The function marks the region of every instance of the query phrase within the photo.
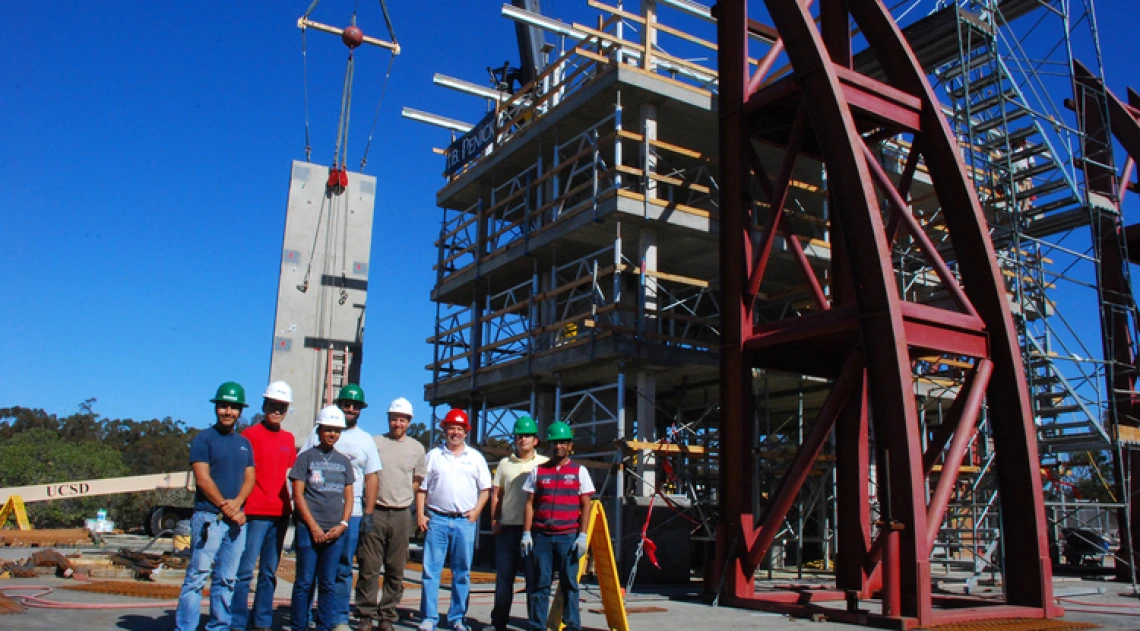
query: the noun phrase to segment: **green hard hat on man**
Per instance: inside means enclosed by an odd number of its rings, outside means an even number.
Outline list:
[[[350,401],[358,403],[361,410],[367,406],[363,389],[358,384],[348,384],[341,388],[336,399],[337,402],[344,401]]]
[[[228,381],[219,386],[214,397],[210,401],[216,404],[225,403],[237,404],[243,407],[247,407],[244,388],[236,382]]]
[[[526,436],[530,435],[537,436],[538,430],[536,423],[530,416],[521,416],[516,421],[514,425],[513,434],[516,436]]]
[[[549,426],[547,433],[547,442],[569,441],[573,441],[573,430],[567,423],[560,421],[556,421]]]

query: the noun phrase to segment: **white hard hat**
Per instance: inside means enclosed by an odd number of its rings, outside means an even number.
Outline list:
[[[292,404],[292,391],[290,386],[284,381],[275,381],[268,385],[264,394],[264,398]]]
[[[322,426],[335,427],[343,429],[347,427],[344,414],[336,405],[324,407],[320,411],[317,418],[317,425]]]
[[[389,415],[394,413],[408,416],[409,418],[413,417],[413,408],[411,403],[405,398],[401,397],[393,400],[388,410]]]

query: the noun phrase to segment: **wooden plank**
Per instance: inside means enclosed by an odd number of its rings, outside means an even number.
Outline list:
[[[531,212],[529,216],[532,217],[543,213],[547,210],[561,203],[567,198],[572,197],[577,194],[586,189],[592,187],[593,181],[589,180],[567,191],[556,199],[549,202]]]
[[[612,34],[586,26],[576,22],[571,25],[574,29],[588,34],[592,36],[600,42],[612,43],[623,48],[629,48],[644,53],[645,47],[641,44],[620,38]]]
[[[1127,425],[1121,425],[1119,423],[1116,427],[1117,438],[1122,442],[1134,444],[1140,444],[1140,428]]]
[[[626,64],[622,64],[622,67],[627,70],[638,73],[669,84],[679,88],[685,89],[696,93],[702,96],[711,97],[712,93],[709,91],[654,72],[650,72],[640,68]],[[715,76],[716,72],[708,71]]]
[[[663,141],[651,139],[648,143],[653,147],[666,150],[683,156],[705,161],[713,161],[713,159],[699,152],[677,145]],[[643,134],[638,133],[623,129],[618,131],[618,135],[624,139],[643,143],[645,139]]]
[[[685,32],[658,22],[653,22],[653,28],[670,34],[715,51],[719,49],[716,44]],[[593,0],[588,0],[588,6],[605,11],[637,23],[642,25],[646,24],[646,19],[640,15],[634,14],[612,6]],[[757,63],[756,60],[750,59],[753,64]]]
[[[711,215],[708,211],[678,203],[669,203],[668,200],[650,199],[649,203],[659,207],[670,209],[705,218],[709,218]],[[617,189],[616,194],[621,197],[634,200],[640,202],[646,202],[644,195],[623,189]]]
[[[981,471],[981,467],[977,466],[969,465],[963,465],[959,467],[959,474],[968,473],[978,473]],[[943,469],[943,465],[939,464],[935,464],[932,468],[932,472],[938,472],[940,473]]]
[[[712,452],[700,445],[668,444],[653,442],[631,440],[627,440],[623,443],[628,449],[636,451],[648,450],[663,453],[677,453],[691,455],[712,455]]]
[[[480,318],[480,322],[484,323],[506,314],[516,311],[524,307],[528,307],[532,300],[531,296],[519,301],[519,302],[504,308],[485,315]]]
[[[953,360],[937,356],[923,356],[915,358],[916,361],[924,361],[931,362],[937,365],[942,365],[965,369],[970,369],[974,367],[973,364],[956,360]]]
[[[645,170],[618,164],[617,171],[638,177],[647,177],[654,181],[666,183],[675,186],[693,190],[701,193],[708,194],[712,191],[709,187],[702,185],[685,181],[681,179],[650,172],[646,174]]]
[[[645,275],[663,280],[699,287],[705,288],[709,287],[709,282],[704,280],[653,270],[646,270]]]
[[[471,323],[468,323],[460,325],[439,333],[439,334],[431,336],[426,339],[427,343],[433,343],[437,338],[441,339],[467,328],[471,328]]]

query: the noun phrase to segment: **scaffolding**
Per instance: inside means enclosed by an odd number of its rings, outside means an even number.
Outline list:
[[[536,80],[515,90],[481,87],[437,74],[436,82],[484,99],[490,139],[471,160],[449,171],[435,201],[442,211],[437,249],[432,375],[424,393],[433,406],[463,407],[472,415],[474,440],[493,456],[504,456],[513,419],[531,414],[542,428],[559,418],[576,428],[575,456],[590,468],[614,522],[615,549],[625,572],[636,562],[646,498],[667,495],[687,533],[692,560],[677,554],[671,571],[640,567],[642,581],[702,570],[720,505],[718,348],[721,342],[718,267],[717,74],[710,8],[688,0],[644,1],[634,7],[588,0],[598,12],[596,24],[566,23],[505,5],[504,16],[548,32],[550,57]],[[939,96],[989,224],[1016,324],[1044,468],[1064,471],[1078,454],[1116,449],[1104,388],[1111,366],[1093,331],[1068,314],[1101,304],[1099,237],[1089,238],[1104,211],[1085,185],[1085,137],[1061,102],[1070,92],[1075,48],[1098,45],[1092,3],[1022,0],[912,1],[893,9]],[[802,156],[792,167],[782,232],[767,240],[773,254],[755,309],[761,323],[812,312],[832,291],[828,174],[819,162]],[[957,476],[931,559],[944,582],[951,574],[969,591],[1004,572],[993,437],[984,407]],[[757,369],[752,378],[755,406],[753,511],[762,515],[832,388],[832,383],[793,373]],[[830,569],[838,553],[836,439],[833,435],[822,448],[782,530],[768,572],[786,563]],[[937,352],[913,361],[914,394],[925,440],[936,443],[977,364],[961,355]],[[877,138],[876,158],[891,179],[911,178],[911,209],[925,236],[943,253],[952,249],[925,164],[908,164],[905,138]],[[1064,484],[1046,484],[1054,550],[1059,558],[1070,530],[1116,527],[1109,514],[1125,504],[1080,502]],[[919,238],[899,238],[894,248],[900,293],[916,303],[937,304],[953,297],[938,273],[922,258]],[[874,467],[868,485],[872,521],[884,517]],[[781,173],[782,152],[760,148],[759,167]],[[873,55],[860,54],[852,66],[870,77],[877,72]],[[757,232],[773,221],[772,207],[756,202]],[[447,121],[465,140],[482,127]],[[775,34],[752,34],[758,42],[771,46]],[[766,84],[788,75],[777,68]],[[942,462],[930,462],[936,481]]]

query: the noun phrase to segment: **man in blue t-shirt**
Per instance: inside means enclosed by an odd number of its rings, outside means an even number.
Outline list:
[[[234,381],[221,384],[212,400],[215,406],[216,424],[196,435],[190,446],[190,462],[196,481],[195,508],[192,520],[191,554],[180,596],[176,616],[176,631],[195,631],[200,619],[202,593],[207,577],[212,575],[210,602],[210,618],[205,628],[209,631],[228,631],[230,627],[230,610],[238,566],[244,547],[246,516],[241,510],[255,483],[254,464],[250,442],[233,429],[246,406],[244,389]]]

